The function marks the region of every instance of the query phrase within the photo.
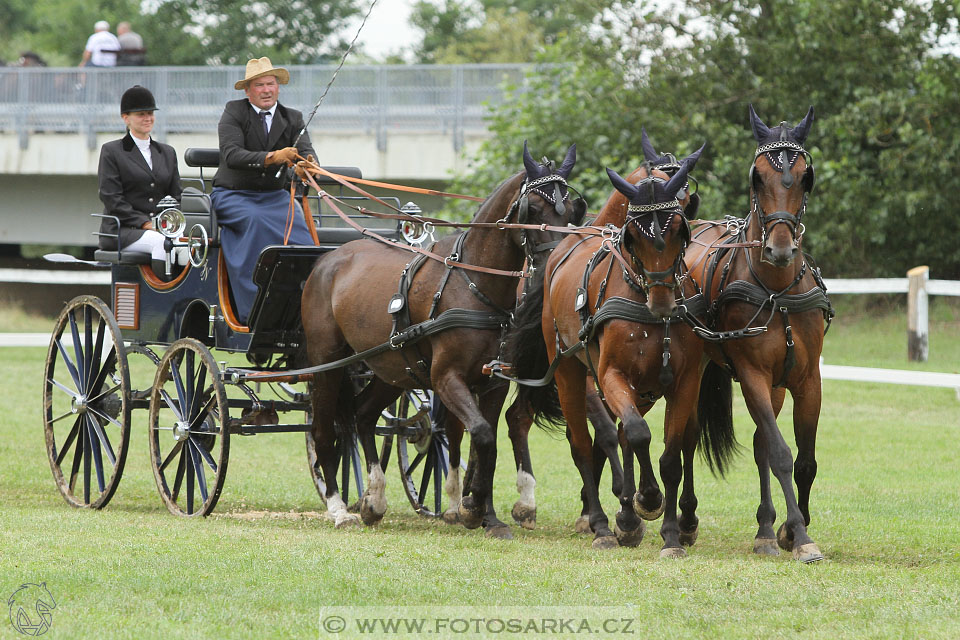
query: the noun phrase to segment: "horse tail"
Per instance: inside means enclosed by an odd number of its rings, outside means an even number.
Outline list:
[[[539,379],[545,375],[550,365],[545,342],[542,335],[541,320],[543,309],[544,280],[542,275],[530,282],[522,303],[515,310],[512,329],[508,335],[504,349],[505,360],[512,364],[514,377],[521,379]],[[527,412],[538,426],[549,431],[563,432],[565,424],[555,380],[551,380],[547,385],[540,387],[517,385],[517,401]]]
[[[698,413],[700,432],[701,453],[712,473],[724,476],[734,455],[739,452],[740,446],[735,438],[732,415],[732,377],[728,371],[713,362],[709,362],[702,376],[698,404]]]
[[[352,377],[343,372],[340,378],[340,387],[336,405],[336,410],[334,418],[334,426],[337,437],[341,442],[345,442],[347,438],[353,438],[357,431],[356,412],[356,396],[357,390]]]

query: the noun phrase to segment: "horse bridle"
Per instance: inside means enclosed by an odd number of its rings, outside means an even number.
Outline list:
[[[505,216],[497,224],[507,224],[516,213],[518,224],[527,224],[529,217],[529,194],[533,192],[552,205],[559,216],[563,216],[566,212],[565,198],[569,197],[570,190],[578,194],[578,200],[583,200],[578,191],[569,185],[564,177],[555,173],[551,173],[545,176],[532,180],[525,178],[518,195]],[[533,261],[535,256],[544,252],[553,250],[561,240],[535,244],[529,241],[529,230],[525,229],[522,232],[522,242],[530,270],[533,271]],[[553,185],[553,189],[548,191],[549,185]],[[561,192],[561,186],[566,190]]]
[[[628,216],[618,236],[616,249],[622,253],[626,249],[623,245],[627,230],[630,224],[634,225],[640,234],[652,239],[657,250],[662,251],[666,245],[663,236],[663,229],[656,214],[661,211],[671,212],[666,221],[666,228],[670,226],[674,216],[679,215],[684,226],[683,245],[676,259],[670,268],[660,271],[649,271],[636,256],[633,252],[629,252],[633,262],[639,266],[641,274],[640,284],[645,294],[653,287],[660,286],[673,290],[679,286],[677,275],[691,234],[689,225],[678,198],[664,202],[648,204],[629,204],[627,210]],[[646,184],[649,188],[649,196],[651,201],[655,200],[654,184],[667,182],[661,178],[650,175],[651,167],[646,163],[648,176],[636,184],[639,187]],[[641,218],[652,216],[648,231],[641,223]],[[660,169],[660,165],[654,168]]]
[[[760,145],[756,150],[754,162],[751,166],[748,177],[748,183],[751,189],[752,207],[751,213],[757,214],[761,227],[761,245],[765,246],[769,230],[779,224],[786,224],[790,229],[792,238],[796,243],[803,234],[802,217],[806,209],[808,197],[814,186],[815,174],[811,157],[801,144],[786,140],[787,124],[782,122],[780,140]],[[802,153],[807,167],[802,180],[804,192],[799,210],[796,214],[784,210],[780,210],[767,214],[759,203],[759,199],[754,184],[754,176],[756,168],[756,159],[764,155],[775,170],[781,173],[781,184],[788,189],[792,187],[795,180],[790,170]]]

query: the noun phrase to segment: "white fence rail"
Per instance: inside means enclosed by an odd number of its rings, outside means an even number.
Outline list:
[[[827,365],[821,361],[821,375],[823,379],[834,380],[950,388],[955,390],[960,401],[960,374],[870,368],[849,366]],[[70,285],[82,284],[97,285],[110,285],[110,274],[107,270],[68,271],[25,269],[0,269],[0,282],[13,282]],[[909,293],[909,278],[875,278],[871,279],[825,279],[825,284],[830,294],[899,293]],[[50,337],[45,334],[26,334],[0,333],[0,346],[47,346]],[[960,281],[938,280],[927,280],[924,295],[960,296]]]
[[[908,293],[909,278],[888,278],[854,279],[826,278],[824,281],[829,294],[859,294],[882,293]],[[960,296],[960,281],[944,280],[928,280],[926,288],[928,295]]]

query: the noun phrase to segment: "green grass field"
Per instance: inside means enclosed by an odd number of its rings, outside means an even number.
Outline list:
[[[214,515],[202,521],[187,521],[170,516],[159,501],[148,462],[144,412],[136,413],[130,453],[120,489],[105,510],[96,513],[68,508],[56,490],[44,451],[41,415],[42,348],[0,349],[5,374],[0,382],[0,596],[4,601],[23,583],[45,583],[57,602],[47,638],[323,638],[318,625],[321,606],[408,606],[427,615],[434,604],[461,607],[538,607],[591,608],[635,621],[632,635],[656,638],[960,638],[960,470],[955,462],[960,425],[960,401],[953,390],[825,381],[818,445],[819,474],[813,489],[811,532],[827,559],[805,567],[788,557],[762,558],[751,554],[759,489],[749,447],[726,479],[713,478],[702,464],[696,468],[701,537],[683,561],[659,560],[659,522],[651,523],[640,548],[592,551],[589,538],[573,533],[580,483],[565,441],[536,431],[530,437],[538,485],[538,525],[533,532],[514,527],[513,541],[488,540],[481,533],[422,519],[412,511],[399,484],[395,461],[387,471],[389,510],[380,526],[338,531],[322,516],[323,508],[309,479],[301,434],[233,438],[227,483]],[[960,368],[960,306],[936,301],[931,310],[930,362],[907,364],[905,313],[893,302],[870,307],[841,300],[840,314],[825,342],[827,363],[952,372]],[[494,503],[505,519],[516,496],[509,443],[502,428]],[[53,322],[7,311],[0,314],[0,331],[46,331]],[[738,440],[748,447],[754,430],[740,398],[735,401]],[[617,508],[605,476],[603,499],[611,519]],[[2,612],[0,638],[21,638]],[[792,446],[789,397],[780,424]],[[654,434],[662,433],[662,408],[649,415]],[[784,513],[781,499],[775,501],[781,521]]]

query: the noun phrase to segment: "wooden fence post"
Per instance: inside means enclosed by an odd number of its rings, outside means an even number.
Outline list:
[[[928,341],[928,305],[927,284],[929,277],[929,266],[918,266],[908,271],[908,360],[913,361],[927,361],[929,348]]]

